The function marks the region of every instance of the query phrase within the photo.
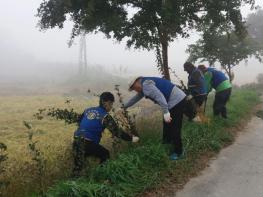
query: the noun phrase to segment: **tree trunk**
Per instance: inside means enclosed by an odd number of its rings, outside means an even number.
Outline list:
[[[229,65],[224,66],[224,68],[229,78],[229,82],[230,80],[231,84],[234,78],[232,73],[231,64]]]
[[[170,80],[169,66],[168,63],[168,42],[165,38],[161,43],[162,47],[162,52],[163,68],[163,74],[165,78],[165,79]]]

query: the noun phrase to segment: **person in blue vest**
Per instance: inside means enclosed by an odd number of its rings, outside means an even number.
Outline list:
[[[231,95],[232,87],[231,83],[224,73],[223,72],[211,67],[207,67],[204,65],[199,65],[198,67],[204,74],[207,86],[209,92],[213,89],[215,89],[216,93],[215,92],[215,97],[213,105],[213,111],[215,116],[221,115],[223,118],[227,118],[227,110],[226,105]]]
[[[195,102],[196,106],[197,116],[195,117],[196,121],[202,121],[200,122],[206,121],[205,118],[206,120],[204,113],[204,106],[207,99],[207,91],[205,79],[203,73],[191,63],[190,62],[186,62],[185,64],[184,62],[184,71],[185,71],[189,74],[188,79],[188,87],[190,94],[188,97],[188,99],[189,99],[193,98]]]
[[[137,94],[124,104],[124,108],[126,109],[132,106],[144,97],[150,99],[161,107],[163,114],[163,143],[170,144],[174,145],[170,157],[171,160],[176,160],[180,158],[183,152],[183,147],[181,137],[181,132],[183,116],[186,94],[180,89],[175,85],[168,80],[162,78],[156,77],[137,77],[132,79],[129,85],[129,90],[133,92],[133,90],[137,92]]]
[[[123,131],[109,114],[112,108],[114,101],[114,95],[109,92],[103,92],[100,96],[99,106],[95,107],[87,108],[83,113],[80,119],[79,126],[77,130],[74,133],[73,149],[74,153],[74,164],[73,175],[78,175],[83,167],[85,157],[90,156],[94,156],[99,158],[101,163],[105,162],[110,156],[109,151],[105,148],[99,144],[102,136],[103,131],[107,128],[113,135],[122,139],[126,141],[138,142],[139,138],[137,136],[133,136]]]

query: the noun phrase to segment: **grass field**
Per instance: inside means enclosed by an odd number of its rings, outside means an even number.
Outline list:
[[[163,180],[168,176],[175,177],[177,184],[184,183],[188,177],[195,173],[200,166],[198,165],[201,155],[210,152],[217,152],[227,143],[233,142],[233,134],[226,129],[234,126],[242,119],[259,100],[257,92],[244,89],[235,91],[234,92],[229,105],[230,117],[227,121],[219,119],[213,119],[212,116],[210,124],[201,124],[188,123],[184,124],[183,132],[183,136],[186,154],[186,158],[178,162],[169,162],[167,154],[169,148],[160,144],[161,136],[161,121],[158,112],[142,120],[138,121],[138,126],[141,136],[141,142],[137,145],[130,144],[122,149],[116,157],[108,162],[105,166],[94,166],[87,169],[86,175],[80,179],[63,181],[56,183],[55,186],[48,190],[47,196],[134,196],[148,190]],[[47,188],[59,180],[68,178],[72,167],[71,148],[72,136],[75,126],[73,125],[66,125],[61,121],[57,121],[47,118],[40,120],[33,119],[33,114],[40,108],[58,107],[63,108],[69,108],[73,107],[76,111],[81,112],[86,107],[96,103],[95,98],[88,101],[84,98],[69,98],[72,100],[69,105],[65,103],[66,97],[60,96],[37,96],[7,97],[0,97],[0,130],[1,142],[4,142],[8,148],[8,159],[5,165],[7,169],[3,178],[11,183],[4,191],[4,195],[11,196],[27,196],[32,194],[32,192],[38,190],[38,176],[36,176],[36,169],[28,148],[29,143],[27,130],[23,124],[23,120],[31,122],[33,126],[34,134],[33,139],[39,141],[37,145],[43,154],[47,162],[45,167],[44,184]],[[106,135],[104,142],[109,148],[111,144],[106,139]],[[211,102],[209,102],[208,109],[211,109]],[[208,110],[207,114],[211,114],[211,110]]]
[[[6,171],[4,179],[8,180],[11,183],[5,192],[14,196],[23,196],[35,189],[35,170],[28,146],[29,142],[27,129],[23,124],[23,120],[32,123],[34,132],[33,139],[39,141],[37,145],[44,154],[44,156],[47,161],[46,172],[45,177],[46,185],[50,185],[54,181],[59,178],[67,177],[71,166],[71,156],[70,152],[71,146],[72,136],[75,126],[73,125],[66,125],[61,121],[57,121],[46,118],[39,120],[33,117],[33,114],[37,112],[39,108],[45,108],[56,107],[65,108],[72,107],[80,112],[86,107],[96,102],[94,99],[88,101],[84,98],[71,98],[60,96],[21,96],[15,97],[4,96],[6,97],[0,97],[0,133],[1,139],[0,141],[6,144],[8,148],[8,158],[6,166]],[[72,99],[70,105],[65,103],[65,99]]]

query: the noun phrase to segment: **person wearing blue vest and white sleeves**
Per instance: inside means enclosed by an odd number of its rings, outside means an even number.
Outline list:
[[[154,77],[136,77],[130,82],[129,87],[130,91],[134,90],[138,93],[123,105],[126,110],[129,106],[130,107],[136,103],[144,97],[150,99],[161,107],[163,114],[163,143],[169,144],[173,144],[173,149],[169,159],[173,160],[177,160],[182,155],[183,151],[181,136],[181,132],[183,116],[186,94],[180,89],[175,85],[168,80],[162,78]]]
[[[88,156],[94,156],[100,158],[100,163],[104,162],[108,159],[110,155],[108,150],[99,144],[102,136],[103,131],[107,128],[113,135],[127,141],[138,142],[139,138],[136,136],[132,136],[123,131],[116,123],[112,117],[108,113],[112,108],[114,100],[114,96],[109,92],[105,92],[100,95],[100,102],[98,107],[94,107],[88,108],[84,111],[80,119],[79,126],[77,130],[75,131],[74,136],[73,146],[74,156],[74,164],[73,175],[78,176],[83,166],[84,158]]]
[[[215,94],[215,99],[213,105],[213,111],[215,116],[221,115],[223,118],[227,118],[227,113],[226,104],[231,96],[232,86],[229,80],[223,72],[211,67],[207,67],[204,65],[199,65],[198,67],[204,74],[204,75],[209,93],[212,89],[215,89],[216,93]]]

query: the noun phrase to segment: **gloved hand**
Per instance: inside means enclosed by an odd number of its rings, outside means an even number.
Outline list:
[[[139,137],[137,136],[132,136],[132,141],[133,143],[137,143],[139,141]]]
[[[186,99],[188,101],[192,99],[193,97],[191,94],[187,96]]]
[[[172,120],[172,119],[169,112],[168,112],[164,114],[164,120],[166,123],[170,123]]]

